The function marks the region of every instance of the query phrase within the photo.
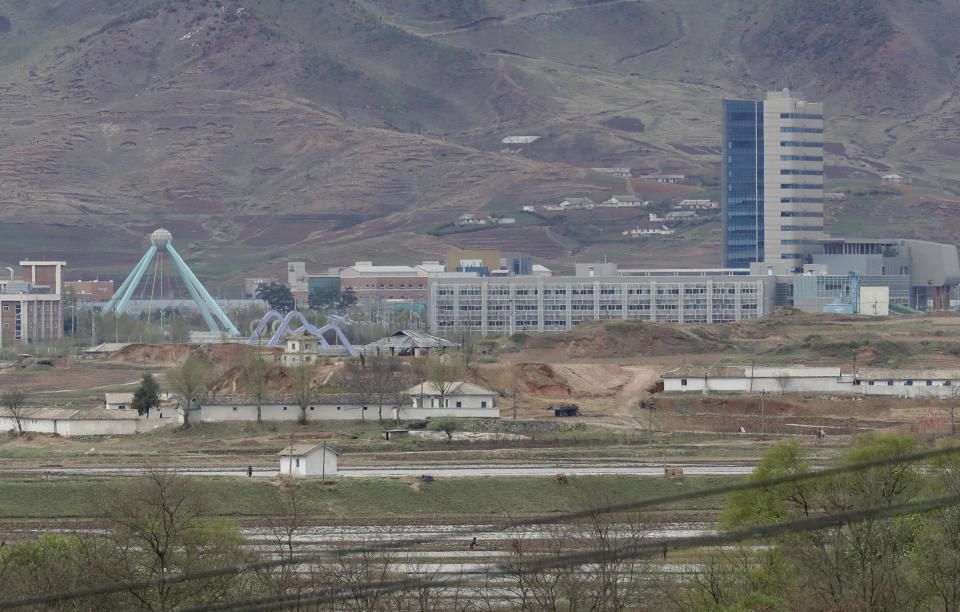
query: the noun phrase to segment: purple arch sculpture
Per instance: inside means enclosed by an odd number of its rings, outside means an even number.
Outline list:
[[[320,328],[310,324],[299,311],[291,311],[285,317],[272,310],[266,313],[245,344],[251,345],[255,344],[257,339],[270,321],[277,319],[283,320],[269,341],[266,346],[272,348],[276,346],[285,333],[296,334],[303,332],[307,332],[317,337],[324,346],[330,346],[329,342],[322,335],[327,331],[333,330],[340,341],[347,349],[350,355],[355,357],[359,354],[336,324],[327,324]],[[299,319],[301,326],[294,328],[290,327],[293,319]]]

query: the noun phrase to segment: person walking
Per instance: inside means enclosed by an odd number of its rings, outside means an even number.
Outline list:
[[[472,551],[474,550],[477,544],[477,538],[474,536],[472,540],[469,545],[469,550]]]

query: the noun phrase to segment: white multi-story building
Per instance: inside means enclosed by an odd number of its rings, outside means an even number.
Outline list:
[[[759,276],[540,277],[517,276],[503,278],[437,279],[430,283],[429,318],[431,328],[435,333],[468,332],[482,335],[565,331],[588,319],[707,323],[737,321],[756,318],[771,311],[774,303],[775,276]]]

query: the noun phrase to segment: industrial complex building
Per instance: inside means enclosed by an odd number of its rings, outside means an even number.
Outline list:
[[[517,276],[504,278],[438,279],[431,283],[428,312],[431,329],[438,333],[463,332],[482,334],[509,334],[517,332],[554,332],[565,331],[588,319],[654,321],[689,323],[717,323],[756,318],[773,310],[776,277],[732,275],[711,276],[593,276],[551,277]]]
[[[0,346],[33,342],[53,341],[63,336],[63,309],[62,302],[64,261],[39,261],[27,260],[20,262],[22,273],[22,280],[14,280],[12,268],[10,280],[0,280]]]

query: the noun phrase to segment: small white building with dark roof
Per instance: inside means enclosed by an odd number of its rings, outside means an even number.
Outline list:
[[[404,393],[411,401],[399,409],[399,415],[395,410],[393,417],[401,420],[426,419],[447,416],[466,418],[499,418],[500,414],[499,408],[495,404],[496,392],[472,383],[459,381],[453,382],[441,397],[440,389],[432,382],[425,381],[407,389]]]
[[[319,477],[323,479],[337,477],[338,458],[341,454],[323,442],[319,444],[295,444],[286,446],[277,454],[280,458],[280,474],[284,474],[301,477]]]
[[[105,398],[105,409],[111,410],[116,409],[123,410],[132,408],[132,404],[134,393],[129,392],[117,393],[108,393],[110,392],[104,394]]]

